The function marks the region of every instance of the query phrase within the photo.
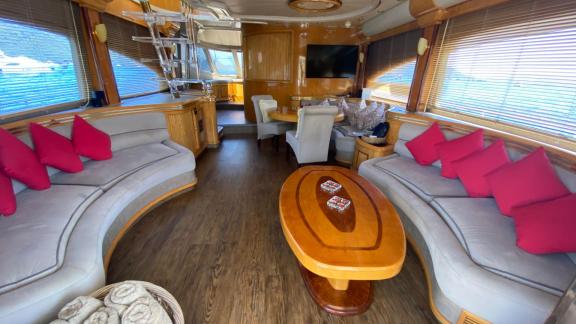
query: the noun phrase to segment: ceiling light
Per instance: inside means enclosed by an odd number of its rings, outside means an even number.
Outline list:
[[[290,0],[289,5],[292,9],[302,12],[323,12],[335,10],[342,6],[341,0]]]

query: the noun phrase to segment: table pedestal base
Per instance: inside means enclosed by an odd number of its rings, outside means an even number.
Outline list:
[[[342,316],[347,316],[359,314],[365,312],[369,307],[373,300],[373,289],[371,281],[358,281],[354,280],[350,281],[346,290],[338,290],[334,289],[327,279],[319,276],[309,271],[303,266],[299,264],[300,271],[306,286],[310,294],[318,305],[328,312],[335,315]]]

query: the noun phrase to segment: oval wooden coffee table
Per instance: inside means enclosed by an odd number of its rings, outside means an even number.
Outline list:
[[[373,296],[372,280],[380,280],[393,277],[399,273],[404,261],[406,249],[406,241],[402,224],[393,206],[377,188],[355,172],[345,168],[328,166],[307,166],[299,169],[290,175],[283,185],[279,198],[281,224],[286,239],[300,264],[300,270],[307,288],[314,300],[326,311],[341,316],[358,314],[366,311],[372,302]],[[351,206],[342,213],[327,207],[327,201],[334,195],[351,200]],[[341,189],[333,194],[326,193],[320,188],[320,184],[328,180],[332,180],[342,185]]]

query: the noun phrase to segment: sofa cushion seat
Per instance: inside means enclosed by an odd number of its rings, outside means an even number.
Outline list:
[[[576,274],[576,266],[566,254],[553,254],[541,255],[531,254],[520,249],[516,245],[516,237],[513,219],[501,214],[494,199],[490,198],[437,198],[430,204],[448,224],[472,260],[477,264],[485,269],[526,285],[560,296],[568,286]]]
[[[467,197],[467,193],[461,182],[455,179],[450,179],[440,176],[441,170],[433,166],[424,166],[420,165],[412,159],[395,154],[380,160],[373,164],[375,168],[392,176],[402,183],[421,198],[426,201],[431,201],[436,197]]]
[[[77,185],[96,186],[106,190],[110,189],[113,185],[140,169],[152,163],[160,161],[174,155],[178,154],[178,151],[162,143],[155,143],[140,145],[116,151],[112,159],[103,161],[87,161],[84,165],[84,172],[74,174],[64,173],[59,173],[52,177],[52,184],[71,185]]]
[[[85,210],[103,192],[99,188],[88,186],[66,186],[54,185],[49,189],[42,191],[26,190],[17,195],[18,209],[13,216],[0,218],[0,238],[3,242],[0,251],[0,274],[0,293],[6,292],[48,275],[58,270],[64,260],[65,252],[69,237],[78,220]]]

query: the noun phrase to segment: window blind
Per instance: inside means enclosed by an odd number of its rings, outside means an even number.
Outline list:
[[[370,96],[373,97],[390,100],[399,103],[405,104],[407,103],[414,72],[417,55],[417,45],[421,32],[419,29],[370,43],[368,48],[366,66],[366,87],[372,90]]]
[[[85,67],[85,55],[82,47],[79,8],[68,0],[1,0],[0,5],[0,115],[7,115],[44,108],[54,110],[74,107],[87,103],[89,95],[89,85]]]
[[[107,26],[108,34],[107,44],[120,97],[125,98],[156,92],[168,89],[167,83],[157,80],[163,77],[157,55],[153,46],[147,43],[140,43],[132,40],[132,36],[150,36],[149,30],[144,27],[117,17],[103,13],[103,23]],[[140,59],[150,59],[155,60],[150,63],[142,63]]]
[[[440,40],[432,55],[433,72],[428,74],[423,98],[428,111],[441,113],[446,112],[469,116],[560,137],[576,141],[576,1],[552,0],[514,0],[504,4],[449,20],[441,27]]]

